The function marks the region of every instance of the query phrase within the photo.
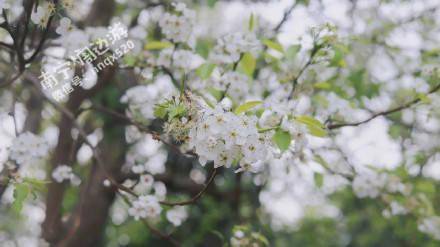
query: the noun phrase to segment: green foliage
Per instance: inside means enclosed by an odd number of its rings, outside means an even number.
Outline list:
[[[24,203],[30,197],[28,196],[32,195],[34,200],[37,198],[37,192],[44,192],[45,190],[45,186],[48,182],[35,179],[31,178],[24,178],[22,182],[14,184],[13,196],[14,200],[11,206],[11,208],[15,214],[20,214],[21,211]]]
[[[14,201],[11,207],[15,213],[19,214],[21,211],[22,210],[24,201],[27,199],[30,194],[30,190],[31,191],[28,185],[23,183],[24,184],[16,184],[14,190],[13,195]]]
[[[286,59],[291,60],[295,59],[295,58],[300,50],[301,50],[301,45],[292,45],[288,47],[285,53],[285,55]]]
[[[238,65],[238,70],[249,76],[251,78],[253,78],[253,76],[256,66],[256,60],[252,54],[250,53],[245,53],[240,61]]]
[[[263,44],[264,44],[268,47],[281,53],[284,53],[284,49],[282,45],[275,41],[269,40],[270,39],[265,39],[264,41],[263,39]]]
[[[209,78],[214,70],[216,66],[215,64],[207,63],[206,63],[197,68],[196,73],[201,79],[205,80]]]
[[[242,113],[244,113],[259,105],[263,103],[264,102],[258,101],[249,101],[237,107],[234,111],[234,113],[238,115]]]
[[[155,106],[154,113],[155,117],[165,120],[173,119],[176,118],[180,118],[186,116],[187,112],[186,106],[179,102],[178,102],[174,99],[172,100],[167,100],[166,102],[159,104]]]
[[[324,178],[322,174],[317,172],[315,172],[314,175],[314,181],[316,186],[320,188],[321,187],[322,187],[324,180]]]
[[[165,41],[149,41],[144,47],[145,50],[159,50],[172,47],[174,46],[173,43],[172,43]]]
[[[278,147],[281,151],[286,151],[289,147],[292,140],[292,138],[289,132],[284,131],[280,129],[278,129],[275,133],[273,137],[273,140]]]
[[[355,90],[356,93],[355,96],[358,100],[365,96],[368,98],[371,98],[379,94],[380,85],[376,84],[366,81],[366,73],[365,69],[358,69],[360,70],[353,71],[347,78],[350,83]]]
[[[306,125],[308,129],[310,134],[317,137],[323,137],[327,136],[327,131],[326,133],[325,127],[320,121],[312,117],[308,116],[295,116],[294,120],[295,119],[298,122]]]
[[[256,19],[254,14],[253,13],[250,15],[248,27],[249,31],[251,31],[251,33],[254,29],[256,25],[257,20]]]

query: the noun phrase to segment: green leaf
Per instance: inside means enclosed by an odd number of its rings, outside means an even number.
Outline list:
[[[266,237],[259,233],[254,232],[250,234],[252,235],[251,236],[255,239],[262,243],[265,246],[269,246],[269,242]]]
[[[50,183],[50,181],[40,180],[32,178],[25,178],[24,177],[23,182],[29,184],[32,188],[33,189],[40,191],[40,192],[45,191],[46,187],[47,186],[45,185]]]
[[[254,14],[252,13],[249,20],[249,24],[248,28],[249,26],[249,30],[251,33],[254,29],[256,25],[256,20]]]
[[[203,57],[203,58],[207,59],[209,55],[210,50],[212,46],[211,42],[208,40],[199,39],[196,44],[196,53]]]
[[[327,82],[318,82],[320,83],[315,83],[314,86],[315,88],[320,89],[327,90],[331,89],[331,84]]]
[[[344,58],[345,54],[345,52],[343,48],[341,47],[335,47],[334,51],[334,55],[332,59],[330,61],[330,66],[335,67],[346,67],[346,63]]]
[[[223,92],[214,88],[210,87],[212,88],[208,88],[208,92],[218,101],[220,101],[223,95]]]
[[[170,107],[169,112],[169,118],[172,119],[176,117],[180,117],[185,115],[186,111],[186,108],[182,105],[174,105]]]
[[[314,126],[308,126],[309,133],[314,136],[319,137],[326,137],[327,135],[327,131],[325,129]]]
[[[214,70],[216,66],[215,64],[207,63],[206,63],[197,68],[196,73],[201,79],[205,80],[209,78]]]
[[[234,113],[238,115],[239,114],[246,112],[258,105],[262,103],[262,101],[249,101],[239,106],[235,109]]]
[[[322,166],[327,169],[330,167],[328,163],[321,157],[323,156],[317,155],[314,156],[314,161],[318,163]]]
[[[221,232],[220,232],[216,230],[212,230],[211,233],[218,237],[223,243],[225,240],[225,239]]]
[[[137,57],[132,55],[125,55],[123,59],[123,60],[125,64],[126,65],[131,67],[135,65],[137,61]]]
[[[301,48],[301,45],[292,45],[288,47],[285,53],[285,55],[286,59],[291,60],[293,60],[297,55]]]
[[[295,116],[295,120],[299,122],[307,125],[308,126],[313,126],[321,128],[322,128],[326,127],[318,120],[312,117],[304,115],[299,115],[301,116]]]
[[[159,50],[171,47],[173,46],[173,44],[169,42],[163,41],[150,41],[152,42],[148,42],[144,47],[145,50]]]
[[[252,78],[253,76],[254,71],[256,67],[256,60],[251,53],[245,53],[239,63],[238,67],[240,70],[241,71],[247,75]]]
[[[20,213],[23,207],[23,204],[30,192],[29,186],[25,184],[16,184],[15,187],[13,194],[14,201],[12,204],[12,208],[16,213]]]
[[[155,107],[154,112],[154,116],[157,118],[164,119],[166,116],[168,111],[167,108],[162,106],[163,105],[159,105]]]
[[[214,7],[217,1],[218,0],[207,0],[207,2],[208,6],[212,8],[213,7]]]
[[[420,93],[418,95],[417,93],[418,99],[420,99],[421,102],[427,104],[431,103],[431,100],[426,94]]]
[[[296,121],[306,125],[310,134],[317,137],[323,137],[327,136],[327,131],[326,133],[325,127],[320,121],[312,117],[303,115],[304,116],[295,116],[295,119]]]
[[[284,151],[288,149],[290,145],[292,139],[290,133],[280,129],[278,130],[277,130],[273,137],[273,140],[276,145],[280,148],[281,151]]]
[[[323,175],[320,173],[315,172],[314,175],[314,179],[315,185],[319,188],[321,188],[323,184]]]
[[[263,44],[264,44],[268,47],[281,53],[284,53],[284,49],[282,45],[275,41],[269,40],[270,39],[265,39],[264,41],[263,39]]]

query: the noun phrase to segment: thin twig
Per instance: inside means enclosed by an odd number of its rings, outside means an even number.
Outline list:
[[[274,29],[275,32],[279,32],[282,27],[288,19],[289,19],[292,12],[297,5],[299,1],[297,0],[295,0],[295,3],[285,11],[282,19],[281,20]]]
[[[388,110],[379,112],[374,114],[370,117],[364,120],[356,122],[347,123],[331,124],[326,127],[330,130],[335,129],[336,129],[349,126],[358,126],[365,123],[369,122],[374,119],[380,116],[386,116],[399,111],[409,108],[418,103],[422,100],[418,97],[405,104],[402,105]],[[432,94],[440,90],[440,82],[439,84],[430,90],[427,94]]]
[[[161,204],[170,206],[185,205],[194,204],[207,190],[210,185],[211,184],[212,184],[217,174],[217,168],[214,168],[208,181],[202,190],[198,193],[192,198],[188,200],[184,201],[176,202],[160,201]]]

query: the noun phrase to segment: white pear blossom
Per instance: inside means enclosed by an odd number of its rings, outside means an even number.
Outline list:
[[[71,167],[66,165],[59,165],[53,170],[52,175],[53,178],[56,182],[61,183],[64,181],[69,181],[73,184],[71,185],[78,186],[81,182],[81,181],[78,176],[75,175]]]
[[[0,0],[0,11],[4,10],[2,9],[7,9],[11,8],[11,1],[9,0]]]
[[[146,120],[151,120],[155,118],[154,113],[154,109],[155,105],[161,100],[169,97],[174,94],[176,90],[168,77],[158,77],[154,83],[145,86],[145,85],[136,86],[128,89],[121,99],[121,103],[128,103],[132,113],[136,114]]]
[[[195,15],[196,15],[194,11],[186,8],[185,4],[182,3],[174,4],[177,14],[168,13],[164,13],[159,21],[159,25],[164,35],[169,39],[175,42],[180,42],[187,43],[191,46],[194,45],[194,36],[193,31],[195,24]]]
[[[357,175],[354,179],[352,184],[353,190],[358,197],[361,198],[369,197],[371,198],[375,198],[378,196],[385,185],[387,180],[387,178],[385,174],[378,174],[374,172],[372,172],[367,174]]]
[[[61,3],[61,4],[63,7],[64,8],[69,10],[72,9],[74,5],[73,6],[74,0],[62,0]]]
[[[21,134],[14,140],[10,149],[10,153],[9,157],[20,165],[24,165],[36,163],[42,160],[48,154],[49,150],[49,145],[44,139],[29,132],[26,132]]]
[[[175,226],[179,226],[187,219],[188,215],[188,213],[185,207],[183,206],[177,206],[167,211],[166,216],[167,220],[173,224]]]
[[[178,50],[173,53],[173,65],[178,69],[180,69],[186,72],[188,72],[197,68],[203,63],[204,59],[198,55],[188,50]]]
[[[253,33],[231,33],[224,36],[218,40],[216,45],[210,55],[211,61],[222,64],[225,63],[232,63],[237,62],[242,54],[248,52],[256,55],[262,48],[261,44]]]
[[[213,80],[213,86],[220,90],[225,91],[227,88],[227,93],[233,100],[238,101],[242,101],[246,96],[249,92],[249,77],[241,73],[233,71],[229,71],[224,74],[217,80]]]
[[[31,19],[33,23],[40,26],[41,27],[45,27],[48,21],[51,14],[51,9],[47,8],[49,7],[38,6],[36,12],[32,12]]]
[[[155,61],[155,65],[157,66],[170,67],[171,65],[173,55],[173,51],[175,51],[171,48],[166,48],[168,49],[162,49],[164,50],[160,51],[159,55]]]
[[[135,186],[134,191],[139,194],[148,194],[151,190],[153,187],[154,182],[154,178],[153,176],[149,174],[144,174],[146,175],[141,175],[139,179],[139,183]]]
[[[141,196],[136,199],[137,200],[132,201],[131,206],[128,210],[128,214],[133,217],[137,220],[147,218],[155,218],[159,216],[162,210],[162,209],[156,196],[147,195],[145,196]]]
[[[440,240],[440,217],[438,216],[430,216],[422,219],[418,226],[418,230],[422,232],[430,235],[434,238],[438,240]]]
[[[225,112],[220,105],[213,110],[208,108],[203,110],[196,122],[195,126],[189,132],[189,147],[194,149],[199,156],[200,163],[204,165],[209,161],[214,161],[214,167],[226,166],[224,167],[230,167],[234,161],[238,161],[242,168],[238,171],[257,171],[256,167],[260,168],[262,164],[268,157],[267,148],[261,137],[256,125],[257,121],[256,117],[252,117],[245,115],[236,115],[231,112]]]
[[[65,35],[66,34],[73,29],[72,23],[70,19],[66,17],[63,17],[60,21],[60,25],[57,27],[56,32],[61,35]]]

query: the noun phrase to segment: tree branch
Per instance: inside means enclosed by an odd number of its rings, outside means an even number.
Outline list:
[[[420,102],[422,100],[419,98],[415,98],[409,102],[400,106],[384,111],[373,114],[372,116],[366,119],[361,121],[348,123],[330,124],[326,127],[330,130],[350,126],[358,126],[365,123],[369,122],[374,119],[380,116],[386,116],[391,114],[411,107],[416,104]],[[428,93],[428,95],[436,92],[440,90],[440,82],[438,85],[431,89]]]

